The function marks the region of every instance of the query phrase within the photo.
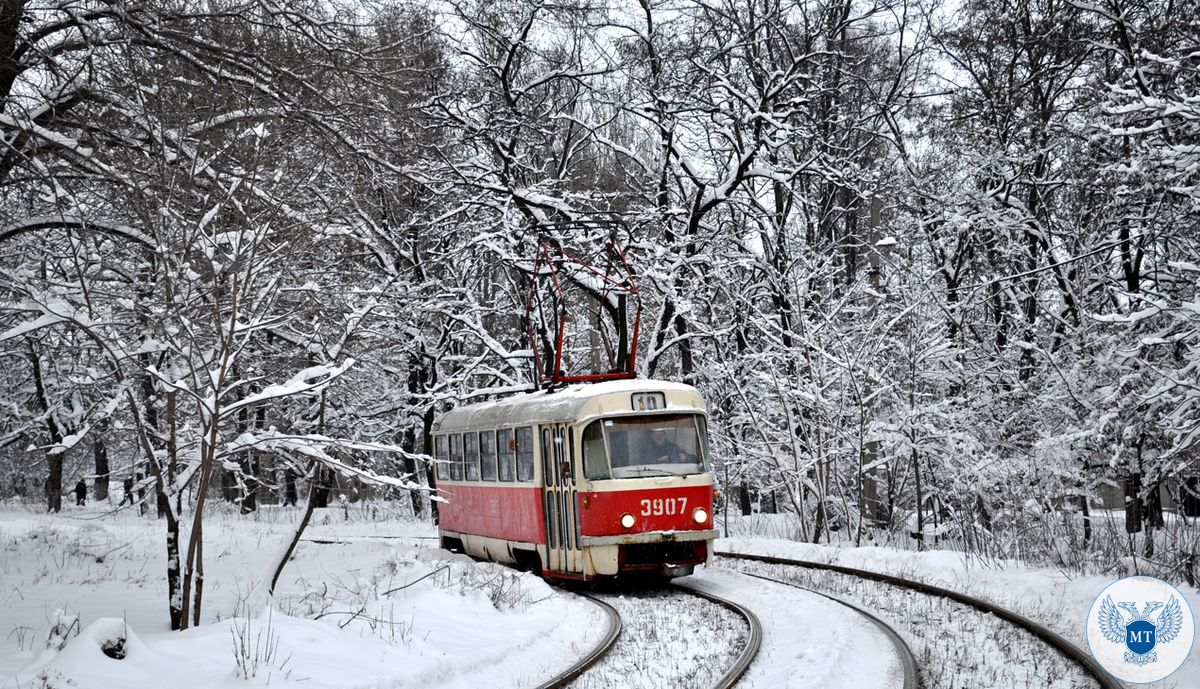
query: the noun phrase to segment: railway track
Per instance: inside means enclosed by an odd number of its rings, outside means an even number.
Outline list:
[[[630,628],[618,619],[615,626],[632,632],[618,641],[618,635],[612,635],[563,673],[543,685],[538,689],[555,689],[568,686],[578,689],[588,689],[623,685],[620,680],[633,680],[649,670],[666,673],[677,672],[674,676],[662,675],[648,680],[652,686],[666,681],[666,686],[726,689],[732,688],[747,670],[758,651],[762,640],[762,627],[756,615],[744,606],[716,595],[683,587],[672,586],[665,589],[586,596],[619,616],[618,606],[637,608],[640,613],[649,617],[650,622]],[[692,659],[677,659],[677,665],[662,662],[681,647],[687,650],[694,636],[715,627],[729,635],[736,633],[743,641],[739,652],[720,668],[710,668]],[[682,612],[693,599],[703,600],[721,610],[723,614],[687,614]],[[686,629],[677,624],[681,618],[704,619],[704,623],[695,629]],[[700,643],[691,649],[698,652],[710,648]],[[733,630],[731,626],[745,624],[745,631]]]
[[[762,640],[762,630],[760,621],[755,614],[743,606],[710,593],[691,589],[676,587],[677,589],[713,602],[741,616],[747,622],[749,637],[743,650],[731,668],[714,684],[714,689],[727,689],[735,685],[748,668],[760,649]]]
[[[621,618],[615,607],[596,597],[586,594],[579,594],[598,606],[604,612],[608,627],[605,634],[595,646],[584,656],[569,668],[539,686],[539,689],[557,689],[568,686],[571,682],[597,663],[608,653],[619,637],[623,626]]]
[[[890,625],[868,610],[836,596],[789,581],[780,581],[761,575],[748,572],[740,572],[741,574],[803,590],[809,593],[819,596],[850,609],[869,620],[889,641],[899,662],[901,670],[901,685],[896,689],[919,689],[920,682],[916,659],[907,641]]]
[[[1085,652],[1066,639],[1044,626],[1022,615],[979,598],[945,588],[892,575],[833,564],[766,556],[716,551],[715,556],[733,562],[754,563],[760,566],[776,568],[753,572],[744,567],[731,567],[737,571],[773,581],[803,588],[831,597],[822,591],[815,591],[816,586],[805,586],[786,576],[788,568],[795,572],[806,570],[828,573],[874,582],[944,600],[998,618],[1042,642],[1060,656],[1070,660],[1082,675],[1103,689],[1121,689],[1121,684],[1109,675]],[[919,620],[909,619],[908,632],[918,637],[931,633],[939,638],[929,643],[944,643],[945,630],[932,623],[926,617],[925,624],[918,624]],[[949,683],[932,681],[930,677],[914,678],[921,686],[943,684],[970,686],[970,682],[962,683],[957,679]],[[822,583],[829,585],[833,580],[823,579]],[[771,572],[775,576],[765,576],[764,571]],[[896,616],[903,616],[903,610],[899,609]]]

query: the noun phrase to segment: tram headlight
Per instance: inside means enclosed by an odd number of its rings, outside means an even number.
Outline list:
[[[624,528],[629,529],[634,526],[636,521],[634,516],[628,513],[624,513],[620,518],[620,523]]]
[[[697,507],[693,512],[693,517],[696,523],[700,524],[704,524],[708,521],[709,517],[707,510],[701,507]]]

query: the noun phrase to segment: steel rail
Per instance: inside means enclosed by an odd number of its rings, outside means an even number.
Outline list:
[[[622,621],[619,613],[613,606],[593,596],[583,593],[576,594],[593,602],[603,610],[607,618],[608,628],[604,636],[586,655],[564,671],[539,686],[538,689],[558,689],[567,685],[603,658],[611,649],[619,637],[622,630]]]
[[[763,637],[761,624],[757,616],[747,608],[737,603],[707,592],[680,585],[672,585],[675,589],[707,600],[724,607],[741,616],[747,623],[749,627],[749,637],[745,647],[731,668],[714,684],[714,689],[728,689],[736,684],[746,672],[759,651]]]
[[[353,534],[340,536],[312,536],[302,537],[299,542],[304,542],[325,545],[346,545],[358,543],[365,543],[380,540],[437,540],[438,537],[397,535],[366,535]]]
[[[915,656],[906,640],[892,627],[875,614],[867,609],[828,593],[821,592],[792,582],[779,581],[763,575],[738,571],[741,575],[753,577],[777,584],[781,584],[802,590],[827,599],[853,610],[873,623],[888,639],[892,645],[900,662],[903,681],[900,689],[917,689],[921,686]]]
[[[714,552],[715,556],[836,572],[905,588],[929,595],[945,598],[993,615],[1023,629],[1075,663],[1104,689],[1123,689],[1122,685],[1110,675],[1088,654],[1060,635],[1041,624],[1015,612],[974,596],[937,586],[892,575],[833,564],[768,556],[726,552]]]

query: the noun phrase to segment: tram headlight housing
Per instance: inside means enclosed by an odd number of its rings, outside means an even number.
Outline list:
[[[693,512],[693,518],[696,523],[701,524],[707,523],[709,516],[708,512],[702,507],[697,507]]]
[[[636,521],[634,515],[627,513],[623,513],[620,518],[620,523],[624,528],[629,529],[635,525]]]

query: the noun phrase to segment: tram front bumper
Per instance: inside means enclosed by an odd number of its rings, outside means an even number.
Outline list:
[[[695,565],[705,563],[710,555],[709,542],[718,536],[717,530],[699,530],[695,531],[657,531],[607,536],[582,536],[581,541],[592,570],[599,575],[616,575],[623,572],[657,572],[668,577],[680,576],[691,573]]]
[[[635,544],[669,542],[683,542],[715,539],[719,535],[716,529],[708,530],[682,531],[655,531],[605,536],[581,536],[582,545],[586,547],[591,546],[624,545]]]

